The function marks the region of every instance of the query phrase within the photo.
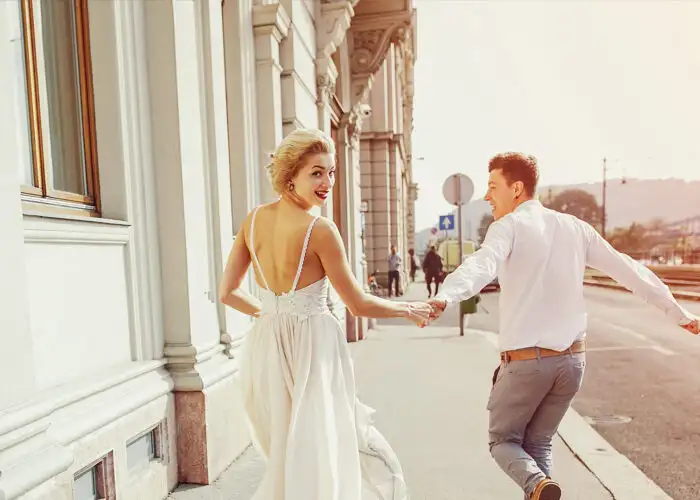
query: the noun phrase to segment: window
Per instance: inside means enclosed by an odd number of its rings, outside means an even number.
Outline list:
[[[148,465],[151,461],[162,459],[163,453],[161,449],[163,425],[162,423],[155,428],[129,441],[126,446],[128,471],[133,472],[137,471]]]
[[[87,215],[99,215],[99,185],[98,181],[88,21],[87,0],[8,0],[3,3],[6,37],[5,56],[11,61],[14,80],[10,83],[15,104],[10,118],[15,130],[15,153],[10,155],[17,166],[24,202],[50,204],[65,209],[82,211]]]
[[[95,500],[99,499],[97,488],[97,467],[93,467],[82,473],[75,478],[74,485],[74,496],[76,500]]]
[[[74,477],[73,490],[73,496],[74,500],[116,500],[114,483],[115,485],[113,454],[110,452],[107,456],[103,457],[100,461],[76,473]]]

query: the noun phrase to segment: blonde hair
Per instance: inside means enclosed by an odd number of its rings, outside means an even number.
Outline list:
[[[280,194],[284,193],[309,156],[316,154],[335,154],[335,146],[332,140],[322,131],[315,129],[296,129],[284,138],[271,156],[271,160],[267,168],[271,184],[275,191]]]

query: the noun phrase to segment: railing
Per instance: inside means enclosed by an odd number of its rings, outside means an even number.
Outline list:
[[[676,297],[691,300],[700,300],[700,265],[683,265],[679,266],[657,265],[647,266],[653,272],[668,286]],[[601,286],[611,288],[623,289],[625,288],[615,283],[611,278],[604,274],[592,269],[586,271],[584,283],[588,285]]]

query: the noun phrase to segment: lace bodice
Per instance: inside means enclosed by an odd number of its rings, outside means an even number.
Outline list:
[[[330,312],[328,301],[329,286],[328,279],[325,277],[320,280],[302,289],[291,292],[286,294],[278,295],[267,289],[261,290],[262,310],[261,315],[276,315],[283,314],[307,316],[328,313]]]
[[[254,248],[255,219],[258,211],[256,207],[251,220],[251,253],[254,264],[257,268],[264,285],[261,291],[262,310],[260,315],[278,315],[282,314],[307,316],[331,312],[328,305],[329,289],[329,284],[327,276],[304,288],[296,290],[303,267],[312,229],[318,217],[314,218],[307,230],[295,278],[291,290],[287,293],[277,294],[270,290]]]

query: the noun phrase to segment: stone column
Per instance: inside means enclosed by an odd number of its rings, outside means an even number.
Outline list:
[[[400,158],[397,143],[393,140],[388,140],[389,150],[389,156],[390,192],[390,220],[392,221],[390,234],[391,244],[399,246],[400,239],[400,209],[399,211],[400,200],[398,195],[400,182]]]
[[[369,152],[370,162],[362,164],[365,168],[363,172],[371,189],[371,203],[369,208],[368,235],[368,263],[370,272],[379,271],[379,278],[384,286],[388,285],[388,259],[391,243],[391,190],[390,153],[388,140],[369,140]]]
[[[260,201],[261,185],[267,182],[264,169],[260,162],[260,147],[258,137],[258,119],[256,81],[256,64],[254,58],[249,56],[255,52],[255,40],[253,24],[253,0],[226,0],[223,6],[223,28],[229,144],[229,150],[233,215],[233,232],[237,233],[246,216]]]
[[[346,232],[346,236],[351,256],[350,265],[356,277],[367,291],[368,270],[366,256],[366,246],[363,252],[362,231],[362,221],[360,212],[360,205],[363,198],[361,190],[361,168],[360,139],[362,119],[357,108],[353,108],[344,118],[341,124],[346,138],[347,165],[346,170],[347,195],[350,202],[349,207],[350,215]],[[348,328],[347,335],[348,341],[358,341],[363,339],[368,325],[366,318],[356,318],[354,322],[348,321]]]
[[[323,3],[319,7],[320,18],[317,24],[317,43],[316,66],[318,119],[320,129],[330,132],[331,110],[331,100],[335,94],[336,86],[340,68],[336,68],[331,56],[338,50],[342,50],[341,61],[347,56],[347,45],[343,43],[354,12],[353,3],[345,0]],[[351,267],[357,279],[367,281],[362,277],[361,249],[358,243],[359,235],[357,228],[359,221],[359,198],[355,188],[356,180],[356,166],[351,144],[356,116],[350,113],[341,118],[337,134],[337,167],[338,199],[333,198],[324,211],[324,215],[332,214],[335,206],[339,207],[340,219],[338,223]],[[359,340],[362,336],[362,328],[363,320],[355,318],[342,307],[345,318],[338,318],[345,321],[347,337],[349,341]],[[339,303],[338,295],[332,292],[334,302]],[[348,67],[344,77],[349,78]]]
[[[148,77],[151,93],[151,110],[155,125],[152,130],[155,175],[158,180],[156,194],[158,210],[165,350],[168,368],[174,381],[179,482],[209,484],[230,463],[246,433],[243,425],[231,426],[219,415],[235,415],[241,412],[235,407],[233,379],[236,364],[224,354],[216,286],[218,279],[212,260],[216,254],[210,230],[212,223],[211,196],[216,193],[210,183],[210,175],[209,162],[213,160],[211,145],[212,123],[208,120],[207,97],[211,89],[207,86],[208,60],[204,53],[210,42],[204,38],[211,14],[207,9],[208,3],[172,2],[146,2],[146,27],[149,54]]]
[[[281,3],[262,4],[253,7],[253,19],[255,42],[257,102],[260,157],[260,164],[261,168],[269,163],[269,155],[273,153],[284,136],[283,132],[281,78],[282,68],[280,64],[280,43],[288,35],[291,19]],[[269,182],[261,182],[261,198],[264,202],[274,200],[277,196]]]
[[[318,129],[324,131],[329,137],[331,134],[331,101],[335,92],[335,83],[338,76],[338,71],[329,56],[323,55],[316,59],[316,106],[318,110]],[[321,211],[321,215],[333,219],[334,208],[339,205],[342,220],[346,219],[347,205],[343,201],[347,199],[344,195],[345,185],[345,171],[344,167],[345,151],[341,150],[340,141],[338,141],[336,155],[338,163],[336,173],[336,181],[339,185],[339,196],[337,200],[334,192]],[[341,234],[344,224],[339,223]],[[336,43],[331,43],[329,47],[334,47]],[[320,38],[319,43],[324,42]]]

